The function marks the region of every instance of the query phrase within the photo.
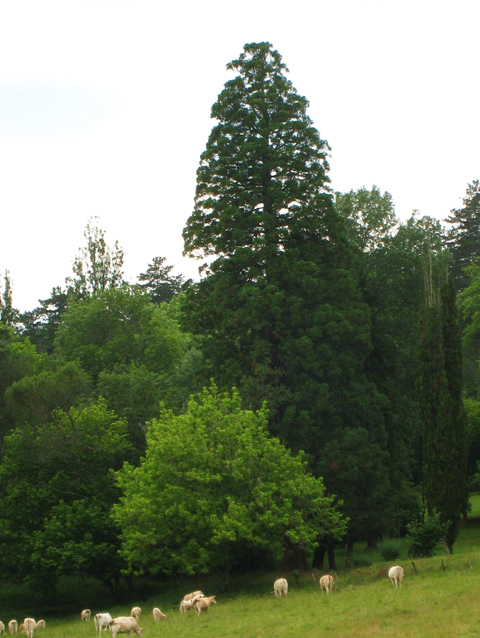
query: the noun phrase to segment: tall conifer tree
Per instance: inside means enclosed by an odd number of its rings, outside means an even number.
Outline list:
[[[434,288],[431,276],[426,274],[426,307],[425,324],[419,351],[419,373],[418,380],[420,408],[424,431],[423,458],[423,476],[425,501],[428,512],[438,511],[442,522],[451,522],[446,539],[446,548],[451,552],[458,533],[462,514],[466,511],[468,496],[466,481],[467,452],[465,434],[465,420],[461,396],[462,363],[461,346],[453,282],[451,276],[440,287],[439,293]]]
[[[195,207],[184,231],[185,253],[210,262],[202,267],[205,277],[186,292],[185,318],[189,329],[203,335],[205,357],[211,374],[223,387],[238,386],[248,407],[259,408],[264,398],[269,402],[271,431],[294,450],[305,449],[315,470],[326,477],[327,488],[344,498],[346,512],[351,518],[351,536],[365,538],[372,526],[381,527],[379,511],[384,511],[390,488],[387,469],[388,458],[383,417],[384,399],[364,374],[364,363],[371,349],[369,308],[363,301],[351,267],[351,255],[342,221],[335,209],[329,187],[327,156],[329,149],[307,115],[308,100],[298,94],[285,74],[287,70],[278,52],[268,43],[246,45],[241,56],[226,67],[239,74],[226,84],[212,108],[212,116],[216,121],[198,167]]]

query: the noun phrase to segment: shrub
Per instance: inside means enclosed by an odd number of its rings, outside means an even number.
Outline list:
[[[352,560],[354,567],[367,567],[372,565],[373,561],[373,560],[369,555],[365,554],[357,554],[352,557]]]
[[[382,557],[385,561],[391,561],[395,560],[400,556],[401,552],[401,545],[397,540],[389,539],[382,542],[380,546],[380,553]]]
[[[412,558],[417,557],[431,557],[437,548],[445,539],[446,534],[450,525],[450,521],[441,523],[439,514],[435,511],[431,514],[425,512],[417,520],[413,521],[407,525],[408,535],[410,546],[408,552],[408,556]]]

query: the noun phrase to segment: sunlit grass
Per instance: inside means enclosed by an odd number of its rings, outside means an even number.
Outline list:
[[[451,637],[472,638],[480,634],[480,517],[480,495],[472,499],[468,526],[462,530],[451,557],[440,552],[431,559],[417,559],[413,562],[406,557],[406,545],[398,563],[404,566],[405,576],[402,588],[394,589],[386,575],[390,564],[377,559],[372,565],[348,571],[337,570],[335,592],[329,596],[321,592],[309,572],[297,578],[288,573],[246,575],[232,579],[228,594],[219,593],[216,579],[211,577],[192,582],[172,581],[150,585],[157,593],[147,597],[145,588],[138,588],[136,599],[121,605],[109,604],[95,595],[88,582],[77,584],[75,590],[62,592],[64,607],[71,610],[71,596],[77,596],[82,602],[73,616],[28,600],[15,601],[21,590],[8,587],[0,592],[0,618],[5,624],[14,616],[20,623],[25,615],[46,618],[47,629],[35,638],[95,638],[93,619],[87,624],[80,622],[80,610],[89,606],[93,612],[108,611],[113,615],[129,615],[131,606],[138,603],[144,610],[139,624],[145,629],[144,638],[294,638],[316,638],[327,636],[338,638],[368,637],[413,638]],[[217,604],[199,618],[192,612],[183,617],[179,612],[178,607],[183,594],[199,586],[206,594],[217,594]],[[279,600],[272,595],[273,579],[282,575],[288,577],[290,588],[288,598]],[[167,619],[156,625],[153,620],[152,610],[156,605],[167,615]]]

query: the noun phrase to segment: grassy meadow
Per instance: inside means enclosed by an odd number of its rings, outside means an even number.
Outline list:
[[[104,594],[97,593],[89,582],[67,582],[55,606],[42,606],[38,601],[26,599],[24,591],[4,582],[0,592],[0,619],[6,624],[13,617],[20,622],[28,615],[47,620],[45,632],[35,632],[38,638],[95,638],[93,618],[87,624],[80,621],[81,608],[89,607],[93,613],[108,611],[114,616],[127,615],[134,604],[141,605],[143,612],[140,622],[145,638],[277,638],[334,636],[338,638],[373,636],[395,638],[458,637],[471,638],[480,636],[480,496],[472,497],[472,509],[468,524],[462,531],[451,557],[439,552],[434,558],[415,560],[414,566],[406,557],[407,545],[403,546],[401,558],[394,562],[404,566],[405,574],[402,589],[395,590],[387,577],[387,569],[392,563],[384,563],[376,553],[370,554],[371,565],[348,571],[340,569],[335,573],[336,583],[333,595],[328,596],[320,591],[311,574],[258,574],[233,578],[227,594],[219,594],[217,581],[212,577],[189,581],[175,581],[139,586],[135,599],[121,605],[112,605]],[[177,608],[184,594],[198,587],[208,595],[216,594],[218,604],[199,618],[192,612],[183,617]],[[287,599],[277,599],[271,594],[274,578],[285,575],[289,582],[289,593]],[[157,605],[168,618],[155,626],[151,611]],[[339,567],[343,561],[339,555]]]

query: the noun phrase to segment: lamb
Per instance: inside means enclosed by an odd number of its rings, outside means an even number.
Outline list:
[[[390,568],[388,575],[393,585],[396,589],[399,584],[401,588],[401,586],[404,574],[404,570],[401,566],[397,565]]]
[[[11,635],[13,635],[17,634],[18,630],[18,622],[14,619],[13,619],[9,621],[8,626],[9,631]]]
[[[5,626],[3,622],[1,620],[0,623],[0,635],[4,634],[5,632]]]
[[[46,623],[44,619],[37,621],[36,626],[37,630],[41,630],[45,629],[46,625]]]
[[[112,621],[112,616],[108,613],[97,613],[94,618],[95,625],[98,636],[102,635],[101,634],[102,628],[106,631]]]
[[[194,604],[193,599],[191,600],[185,600],[181,601],[180,606],[180,613],[184,614],[188,611],[193,608]]]
[[[284,578],[280,578],[275,581],[274,586],[274,590],[273,592],[276,597],[280,597],[285,596],[286,598],[288,591],[288,583],[286,579]]]
[[[24,623],[25,632],[27,636],[27,638],[32,638],[34,632],[37,627],[36,622],[33,618],[27,618],[25,619],[23,625]]]
[[[81,613],[81,620],[85,622],[89,621],[91,616],[91,610],[89,609],[84,609]]]
[[[134,607],[131,609],[131,613],[130,616],[133,617],[138,621],[141,615],[142,611],[140,607]]]
[[[334,580],[332,576],[328,574],[327,574],[323,576],[322,576],[319,582],[320,587],[323,592],[324,589],[327,593],[327,595],[333,590],[334,582]]]
[[[207,612],[211,604],[216,604],[215,596],[206,597],[202,595],[195,598],[194,604],[197,612],[198,617],[201,613],[203,611]]]
[[[166,615],[162,613],[160,609],[159,608],[155,608],[154,607],[153,612],[154,621],[157,622],[162,619],[166,619]]]
[[[18,631],[19,633],[23,633],[25,634],[26,632],[24,623],[21,623],[19,627],[18,626]]]
[[[144,629],[139,627],[136,619],[132,616],[128,617],[118,617],[114,619],[110,624],[112,635],[113,638],[116,638],[118,633],[127,633],[128,638],[134,631],[139,638],[141,638],[141,634]]]

